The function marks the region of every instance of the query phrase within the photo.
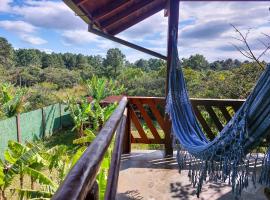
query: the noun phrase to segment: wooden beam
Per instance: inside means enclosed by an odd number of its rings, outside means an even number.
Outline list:
[[[126,124],[127,118],[127,109],[125,109],[121,122],[118,127],[117,133],[115,139],[114,148],[112,153],[109,171],[108,176],[107,185],[106,187],[104,200],[111,200],[116,199],[116,197],[118,181],[120,167],[122,150],[125,133]]]
[[[167,56],[167,68],[166,87],[166,96],[167,98],[168,91],[168,87],[169,73],[172,61],[174,58],[172,57],[172,53],[174,42],[178,42],[173,40],[173,34],[177,34],[178,35],[179,12],[179,1],[177,0],[168,0],[168,16],[169,14],[168,21],[168,29]],[[165,133],[165,155],[168,156],[172,156],[173,152],[172,142],[171,131],[171,123],[167,114],[165,117],[166,132]]]
[[[137,50],[148,54],[155,57],[165,60],[167,60],[167,57],[161,54],[148,49],[132,43],[119,38],[105,33],[89,26],[88,31],[97,35],[113,41],[129,47]]]
[[[129,2],[130,4],[130,0],[116,0],[118,1],[114,1],[108,5],[105,6],[101,8],[96,10],[92,13],[92,17],[96,20],[99,20],[105,17],[115,11],[115,10],[120,8],[128,4]]]
[[[155,0],[141,0],[139,1],[134,1],[134,2],[129,4],[122,12],[118,13],[115,15],[109,18],[108,20],[100,21],[101,26],[106,29],[107,28],[109,28],[111,26],[115,26],[113,25],[121,20],[122,21],[123,21],[135,12],[141,9],[145,6],[146,6],[150,3],[154,1]]]
[[[142,14],[137,16],[134,16],[134,19],[132,21],[128,21],[128,23],[118,23],[117,26],[115,26],[109,29],[106,29],[106,31],[112,35],[115,35],[129,28],[138,23],[151,16],[160,11],[164,8],[165,4],[165,2],[161,2],[156,6],[152,8],[151,8]],[[132,14],[131,16],[133,16]]]
[[[82,200],[86,199],[87,194],[90,192],[95,181],[99,170],[100,165],[107,150],[111,142],[115,132],[122,118],[125,109],[127,104],[127,98],[123,97],[118,106],[109,119],[105,124],[93,142],[92,142],[78,161],[68,174],[64,181],[58,189],[52,198],[53,200],[74,199],[78,200]]]

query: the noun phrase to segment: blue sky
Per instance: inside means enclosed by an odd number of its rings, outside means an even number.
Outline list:
[[[88,55],[98,54],[104,56],[109,48],[118,47],[123,51],[129,61],[134,61],[140,58],[149,58],[150,56],[120,45],[87,32],[87,25],[66,6],[62,1],[58,0],[0,0],[0,36],[7,38],[14,48],[36,48],[48,52],[65,52],[80,53]],[[180,7],[179,45],[179,53],[180,57],[187,57],[193,54],[199,53],[204,55],[211,61],[219,59],[233,58],[237,58],[241,60],[245,59],[238,51],[233,48],[231,43],[241,45],[234,37],[238,37],[230,24],[234,24],[244,33],[249,29],[251,29],[248,39],[255,54],[259,55],[264,48],[260,41],[269,42],[262,33],[270,34],[270,2],[181,2]],[[163,12],[160,12],[120,34],[118,36],[161,53],[165,55],[166,51],[167,25],[167,18],[163,17]],[[270,56],[269,53],[263,59],[269,61]]]

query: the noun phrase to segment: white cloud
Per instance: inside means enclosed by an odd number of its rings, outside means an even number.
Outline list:
[[[36,33],[37,29],[36,27],[29,23],[22,21],[18,21],[2,20],[4,21],[0,21],[0,27],[4,28],[4,29],[17,35],[23,41],[29,44],[34,45],[41,45],[47,43],[47,41],[37,36],[32,35],[35,33]]]
[[[64,44],[67,45],[80,45],[89,44],[94,42],[98,42],[98,36],[94,35],[95,34],[90,33],[86,30],[67,30],[69,31],[64,31],[62,34],[64,40]]]
[[[87,28],[86,24],[79,18],[81,17],[76,17],[73,11],[69,8],[61,1],[53,1],[45,0],[41,1],[31,0],[27,0],[23,5],[19,6],[15,6],[11,9],[14,14],[22,16],[24,20],[36,26],[45,28],[58,29],[63,29],[65,30],[70,29],[74,29]]]
[[[21,38],[21,40],[30,44],[35,45],[39,45],[46,44],[47,42],[47,41],[39,37],[30,35],[22,35]]]
[[[1,0],[0,3],[0,12],[8,12],[10,9],[10,5],[8,4],[12,2],[12,0]]]
[[[9,31],[17,33],[32,33],[36,31],[36,27],[35,27],[32,25],[26,22],[22,21],[18,21],[2,20],[4,21],[0,21],[0,27],[1,27]]]

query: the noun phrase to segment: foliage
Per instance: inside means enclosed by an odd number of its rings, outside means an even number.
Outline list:
[[[26,97],[27,89],[25,88],[20,88],[14,91],[13,92],[13,87],[12,85],[8,83],[5,83],[0,85],[0,108],[1,113],[5,115],[6,117],[10,117],[14,116],[19,113],[23,112],[25,108],[27,105],[26,101]]]
[[[98,76],[94,76],[90,79],[86,80],[86,86],[88,90],[88,95],[95,99],[95,100],[99,102],[103,99],[109,96],[113,95],[117,95],[121,94],[124,90],[124,86],[119,84],[115,81],[111,79],[101,78],[96,77]]]

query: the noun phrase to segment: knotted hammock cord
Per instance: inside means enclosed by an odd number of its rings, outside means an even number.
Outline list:
[[[172,122],[172,132],[180,147],[177,152],[177,159],[180,169],[187,166],[189,170],[188,174],[190,178],[192,185],[197,188],[197,196],[199,197],[203,184],[206,180],[228,182],[232,187],[232,191],[235,196],[241,195],[241,191],[248,186],[250,181],[254,184],[258,182],[263,185],[270,186],[270,147],[266,152],[263,157],[255,153],[249,153],[269,134],[270,126],[270,65],[266,66],[265,70],[262,74],[253,90],[245,102],[214,140],[210,141],[203,132],[196,118],[191,105],[178,55],[176,33],[174,37],[172,56],[172,60],[169,73],[167,102],[166,103],[166,110],[170,117]],[[259,169],[261,172],[259,177],[255,174]],[[260,168],[257,167],[259,161],[262,163]]]

